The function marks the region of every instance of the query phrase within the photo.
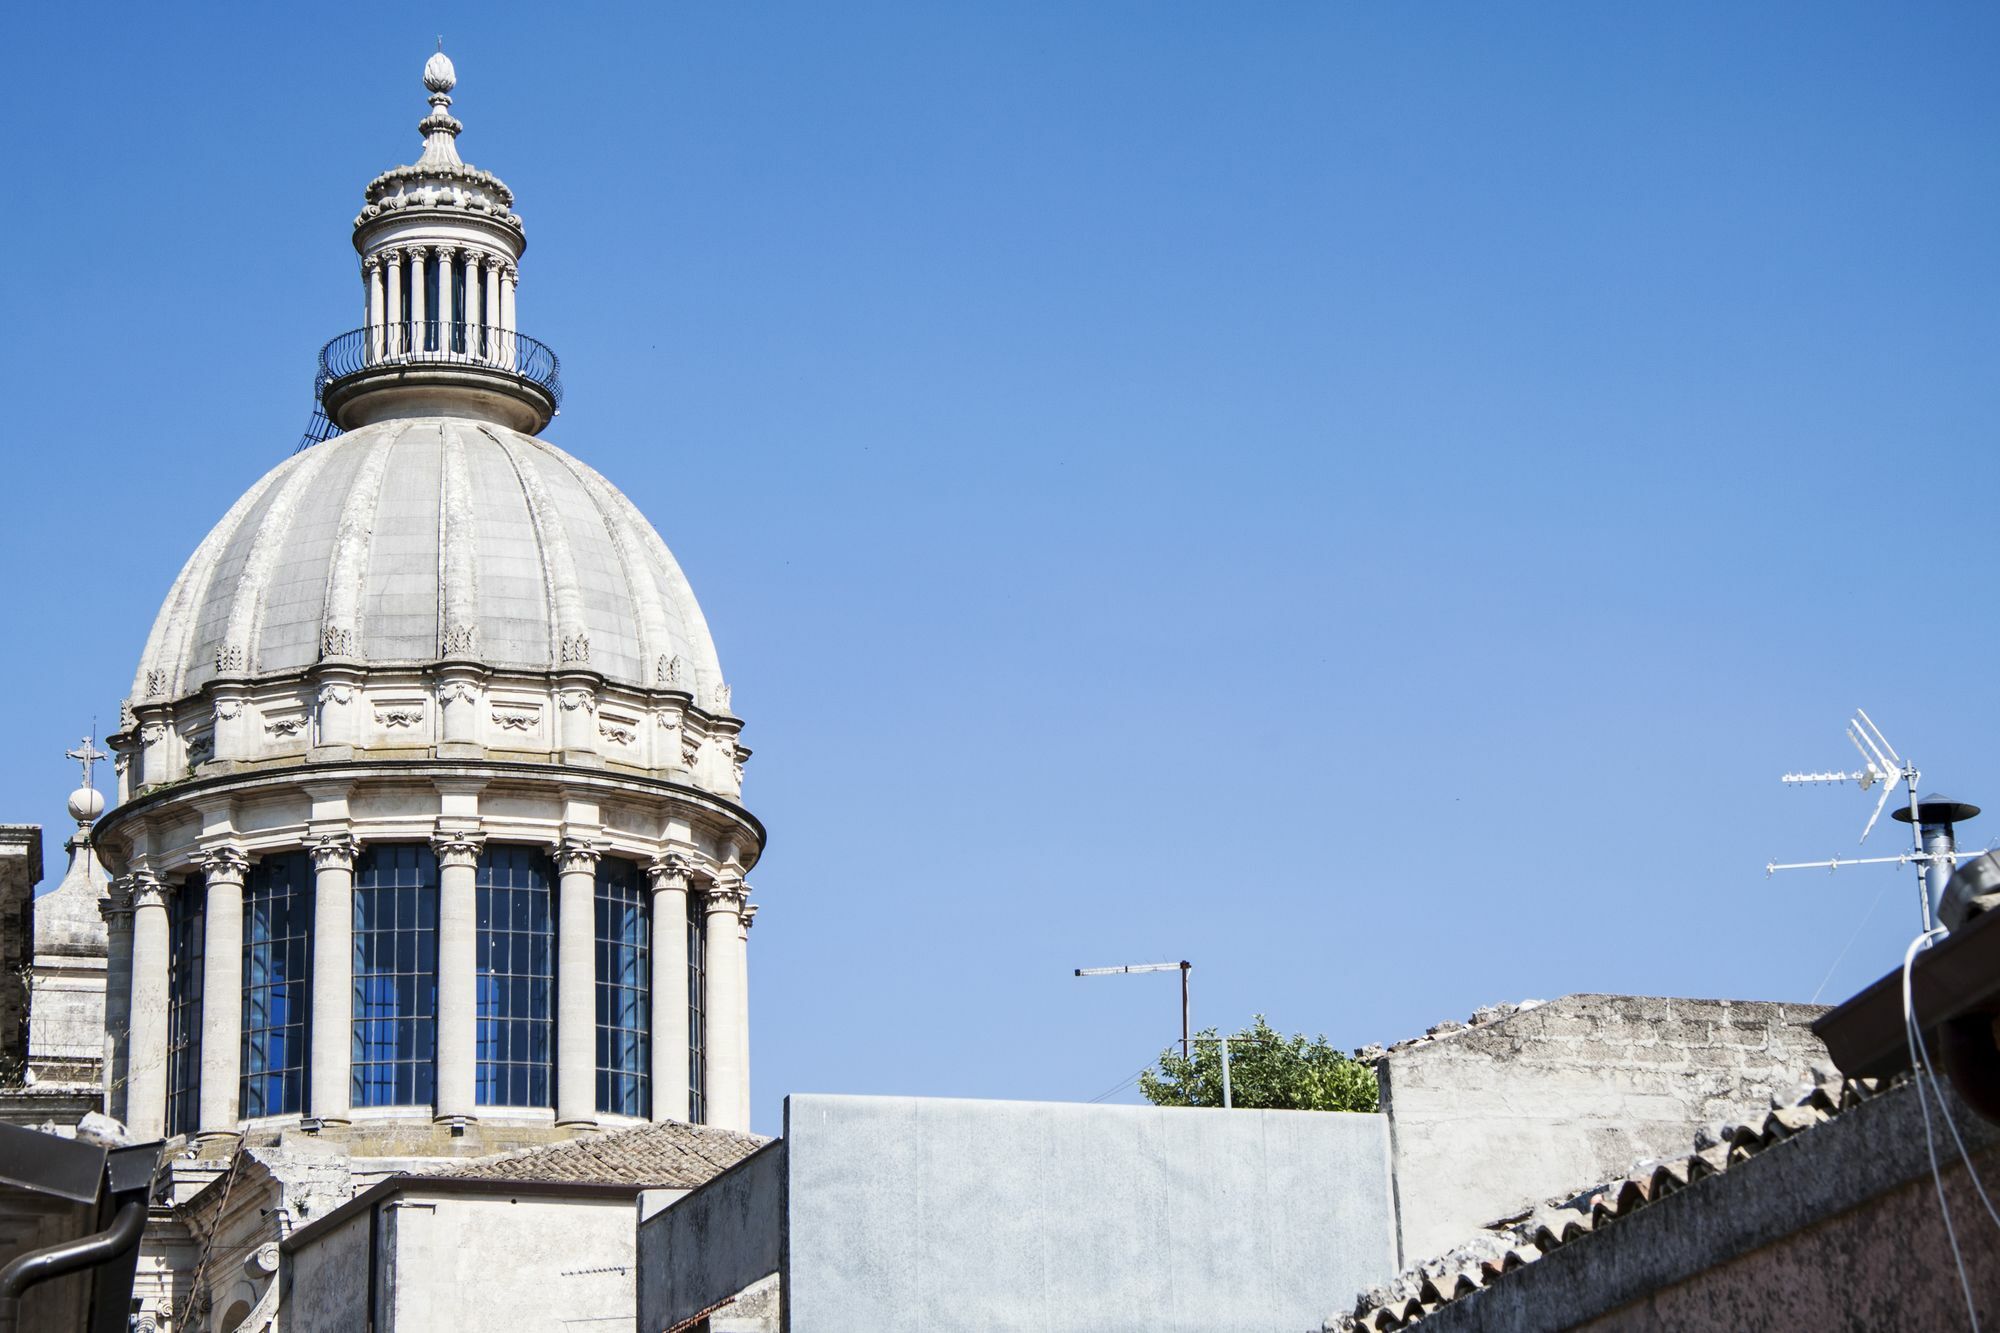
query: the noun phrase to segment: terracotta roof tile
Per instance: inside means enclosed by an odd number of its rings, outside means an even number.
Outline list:
[[[462,1162],[429,1174],[442,1177],[537,1182],[611,1183],[657,1188],[695,1188],[771,1141],[760,1136],[674,1121],[665,1121]]]
[[[1578,1195],[1494,1225],[1455,1250],[1407,1269],[1385,1284],[1358,1294],[1352,1312],[1331,1317],[1324,1328],[1334,1331],[1400,1329],[1419,1323],[1429,1312],[1495,1282],[1553,1250],[1671,1194],[1719,1173],[1878,1094],[1890,1082],[1871,1079],[1842,1080],[1830,1071],[1816,1071],[1816,1079],[1789,1095],[1773,1095],[1773,1108],[1739,1125],[1717,1125],[1699,1131],[1691,1155],[1664,1162],[1636,1162],[1626,1178],[1587,1189]]]

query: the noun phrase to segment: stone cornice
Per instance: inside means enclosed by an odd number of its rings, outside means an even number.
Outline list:
[[[343,783],[352,786],[385,781],[423,783],[452,779],[489,783],[525,783],[554,792],[558,786],[685,805],[747,834],[747,846],[762,850],[767,832],[759,819],[742,805],[699,787],[641,774],[556,764],[493,759],[365,758],[342,762],[288,763],[282,766],[206,776],[150,790],[106,812],[93,827],[99,847],[120,836],[123,826],[137,819],[152,819],[170,808],[192,808],[194,799],[225,795],[241,798],[301,788],[305,783]]]

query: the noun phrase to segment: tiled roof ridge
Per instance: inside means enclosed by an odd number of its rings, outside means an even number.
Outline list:
[[[1377,1042],[1353,1049],[1353,1059],[1371,1064],[1390,1051],[1398,1051],[1448,1038],[1463,1032],[1502,1021],[1519,1013],[1538,1008],[1550,1002],[1537,999],[1524,999],[1518,1002],[1484,1006],[1477,1009],[1464,1021],[1445,1020],[1427,1029],[1423,1035],[1395,1042],[1385,1047]]]
[[[467,1177],[534,1180],[551,1178],[546,1169],[553,1163],[575,1167],[584,1175],[594,1174],[609,1180],[624,1180],[635,1173],[612,1155],[618,1150],[656,1139],[667,1140],[677,1152],[710,1168],[709,1175],[718,1173],[769,1141],[763,1136],[686,1122],[660,1121],[599,1134],[589,1135],[442,1164],[438,1169],[421,1173],[426,1177]]]
[[[1625,1177],[1586,1189],[1568,1198],[1551,1200],[1526,1214],[1498,1220],[1470,1240],[1441,1255],[1410,1266],[1387,1283],[1358,1292],[1352,1311],[1328,1318],[1323,1333],[1358,1333],[1409,1328],[1443,1305],[1488,1286],[1582,1235],[1589,1234],[1674,1192],[1724,1172],[1775,1143],[1812,1128],[1908,1079],[1906,1073],[1889,1080],[1845,1079],[1828,1067],[1814,1066],[1812,1080],[1787,1093],[1772,1094],[1770,1109],[1739,1124],[1721,1123],[1698,1131],[1690,1155],[1664,1161],[1646,1159],[1636,1162]]]

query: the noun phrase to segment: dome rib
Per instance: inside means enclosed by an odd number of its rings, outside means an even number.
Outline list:
[[[189,657],[219,558],[251,511],[291,465],[297,462],[296,458],[266,474],[237,500],[187,561],[156,620],[133,685],[132,698],[138,704],[181,697],[188,692]],[[155,672],[160,672],[158,689],[151,688]]]
[[[402,430],[373,442],[343,497],[332,554],[326,571],[316,656],[360,656],[363,639],[363,587],[382,489],[391,452],[408,431]]]
[[[478,432],[494,443],[508,460],[521,487],[535,534],[550,615],[552,666],[590,666],[590,646],[581,598],[573,576],[575,564],[568,536],[551,507],[546,488],[535,464],[527,459],[490,427],[480,426]],[[536,442],[520,436],[531,446]]]
[[[443,460],[440,490],[441,549],[439,579],[439,651],[443,657],[469,657],[478,652],[479,591],[475,553],[478,547],[478,525],[472,498],[472,484],[465,439],[456,424],[445,424],[440,429]]]
[[[556,456],[589,497],[617,557],[617,568],[631,601],[639,609],[638,628],[639,671],[641,680],[649,684],[664,684],[656,665],[657,655],[670,650],[671,637],[657,587],[649,572],[641,567],[646,557],[643,540],[636,541],[623,517],[606,493],[612,490],[600,475],[566,454]]]
[[[226,626],[216,651],[215,675],[238,676],[253,674],[259,661],[262,638],[264,599],[279,561],[279,550],[291,533],[301,497],[324,468],[332,453],[315,457],[309,453],[280,487],[254,533],[233,593]]]

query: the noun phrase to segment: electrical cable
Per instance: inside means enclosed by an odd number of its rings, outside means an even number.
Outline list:
[[[1885,882],[1838,955],[1830,966],[1809,1002],[1816,1004],[1837,969],[1857,940],[1888,890],[1895,881],[1885,878]]]
[[[1949,1244],[1966,1304],[1972,1333],[1980,1333],[1976,1306],[1947,1200],[1937,1155],[1925,1085],[1924,1072],[1928,1067],[1927,1056],[1922,1067],[1917,1066],[1918,1048],[1922,1045],[1915,1020],[1911,976],[1915,955],[1946,931],[1933,928],[1917,934],[1906,951],[1902,971],[1902,985],[1907,1037],[1911,1046],[1911,1054],[1931,1171]]]
[[[1913,1075],[1921,1081],[1927,1077],[1932,1095],[1937,1099],[1941,1117],[1952,1136],[1954,1144],[1976,1194],[1995,1226],[2000,1229],[2000,1216],[1976,1169],[1946,1102],[1941,1082],[1937,1078],[1920,1025],[1915,1021],[1912,986],[1906,966],[1904,985],[1906,1033],[1911,1046]],[[1943,935],[1945,931],[1941,929],[1930,932],[1930,936]]]

